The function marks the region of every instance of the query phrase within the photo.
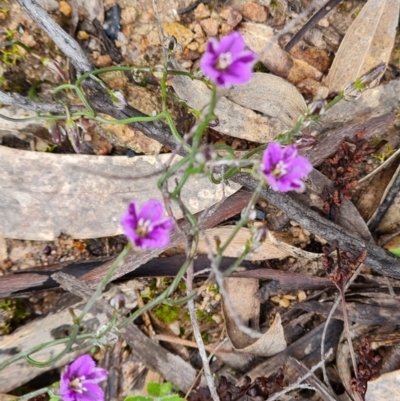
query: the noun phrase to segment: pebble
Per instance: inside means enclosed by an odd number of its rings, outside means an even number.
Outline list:
[[[226,20],[227,24],[233,28],[237,26],[242,20],[243,18],[240,12],[230,7],[223,9],[220,14],[220,17]]]
[[[212,314],[212,320],[214,320],[216,324],[221,324],[223,321],[222,317],[218,314],[214,314],[213,316]]]
[[[99,68],[107,67],[112,65],[112,60],[110,56],[108,55],[101,55],[97,58],[96,63]]]
[[[78,40],[87,40],[89,37],[88,33],[86,31],[80,30],[79,32],[78,30],[77,36]]]
[[[248,2],[243,6],[242,13],[244,17],[254,22],[258,22],[261,23],[266,21],[268,16],[266,9],[262,6],[253,2]]]
[[[135,22],[137,18],[137,12],[135,8],[133,7],[127,7],[123,9],[121,13],[121,25],[129,25]]]
[[[225,22],[221,24],[220,33],[224,36],[228,35],[229,34],[233,31],[233,27]]]
[[[179,43],[184,47],[186,47],[193,39],[194,35],[192,31],[181,24],[175,22],[173,23],[167,23],[167,22],[163,24],[163,28],[167,36],[174,36],[178,42]]]
[[[284,308],[288,308],[290,305],[290,301],[288,299],[284,298],[279,301],[279,305]]]
[[[65,1],[60,1],[59,6],[59,10],[64,16],[69,17],[72,13],[72,7]]]
[[[194,11],[194,16],[196,21],[198,21],[204,19],[209,18],[211,14],[209,9],[205,4],[201,3],[196,7],[196,8]]]
[[[217,20],[210,18],[200,21],[200,23],[205,33],[210,37],[216,37],[218,33],[219,26],[219,22]]]
[[[297,297],[299,302],[300,302],[304,301],[307,297],[307,295],[305,291],[301,290],[299,291],[298,292]]]

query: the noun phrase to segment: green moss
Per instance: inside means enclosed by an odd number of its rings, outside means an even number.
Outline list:
[[[269,71],[262,62],[258,61],[260,62],[258,62],[254,65],[253,70],[255,72],[260,72],[265,73],[269,72]]]
[[[179,310],[177,307],[173,307],[168,305],[163,304],[158,306],[154,309],[154,315],[160,320],[167,324],[171,324],[179,318]]]

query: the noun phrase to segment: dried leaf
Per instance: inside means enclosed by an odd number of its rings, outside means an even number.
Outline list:
[[[220,123],[212,129],[227,135],[255,142],[266,143],[272,141],[279,132],[273,132],[270,122],[268,117],[261,116],[253,111],[236,104],[222,96],[218,101],[215,113]],[[197,80],[193,80],[186,76],[181,75],[177,75],[170,81],[179,98],[186,102],[192,108],[196,110],[202,110],[209,104],[211,96],[211,92],[203,82]]]
[[[154,156],[138,156],[133,158],[80,155],[57,154],[23,151],[0,146],[0,168],[2,175],[0,182],[0,237],[36,240],[54,240],[62,232],[70,235],[74,238],[94,238],[122,234],[122,229],[119,222],[129,202],[133,199],[143,202],[149,199],[163,199],[156,185],[159,175],[155,173],[171,158],[169,154]],[[183,190],[182,199],[191,212],[195,213],[221,200],[223,195],[222,187],[210,183],[206,177],[194,176]],[[225,187],[225,196],[234,193],[240,186]],[[182,212],[175,208],[176,216],[180,216]],[[176,184],[170,180],[171,189]]]
[[[224,301],[223,310],[228,337],[237,351],[255,354],[259,356],[271,356],[283,351],[286,347],[286,342],[280,316],[281,315],[277,314],[272,324],[266,333],[256,340],[243,332],[237,327],[230,310]],[[239,316],[242,322],[251,322],[253,330],[259,330],[259,323],[260,303],[257,294],[259,285],[258,280],[242,278],[231,277],[225,279],[225,287],[228,294],[235,313]]]
[[[388,63],[394,43],[399,16],[400,0],[369,0],[364,6],[359,14],[350,27],[343,40],[339,48],[327,78],[326,83],[331,92],[339,92],[349,83],[354,81],[382,62]]]
[[[252,79],[248,84],[236,87],[229,91],[227,98],[242,106],[262,113],[271,118],[271,123],[275,123],[277,126],[282,125],[277,131],[282,132],[292,127],[297,121],[300,115],[308,109],[302,96],[295,86],[283,79],[272,74],[262,73],[254,73]]]
[[[299,116],[306,111],[306,105],[303,98],[296,88],[288,82],[271,74],[255,73],[249,83],[230,90],[225,97],[220,97],[215,111],[220,124],[212,129],[228,135],[256,142],[266,143],[272,140],[277,135],[291,128],[296,122]],[[171,80],[172,85],[178,96],[182,99],[191,107],[197,110],[201,110],[209,103],[211,92],[206,85],[199,81],[191,79],[185,76],[179,75]],[[251,110],[263,113],[262,117]]]

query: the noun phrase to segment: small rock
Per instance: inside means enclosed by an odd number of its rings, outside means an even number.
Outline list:
[[[59,6],[59,10],[64,16],[69,17],[72,13],[72,7],[65,1],[60,1]]]
[[[187,48],[185,48],[185,49],[182,53],[182,58],[185,60],[197,60],[200,56],[200,54],[198,52],[191,50]]]
[[[268,15],[266,11],[265,7],[262,6],[253,2],[247,2],[243,7],[243,8],[242,12],[244,17],[254,22],[260,22],[258,23],[265,22],[267,19]]]
[[[305,291],[301,290],[299,292],[298,290],[298,294],[297,297],[299,302],[300,302],[304,301],[307,297],[307,295]]]
[[[110,56],[108,55],[101,55],[97,58],[96,62],[97,66],[101,68],[105,67],[113,65],[112,64],[112,60]]]
[[[318,25],[322,27],[326,27],[325,28],[329,27],[330,23],[329,25],[329,20],[326,18],[324,18],[318,22]]]
[[[281,298],[279,296],[275,295],[276,296],[273,296],[269,299],[273,302],[279,304],[281,300]]]
[[[288,308],[290,305],[290,301],[284,298],[279,301],[279,305],[284,308]]]
[[[186,48],[192,51],[197,51],[199,48],[199,43],[195,42],[191,42]]]
[[[217,314],[213,314],[215,315],[212,315],[212,320],[216,321],[215,322],[215,323],[220,324],[221,324],[223,320],[221,316]]]
[[[80,30],[79,32],[78,30],[77,36],[78,40],[87,40],[89,37],[88,33],[86,31]]]
[[[194,40],[195,40],[199,43],[204,43],[206,40],[206,38],[203,30],[200,24],[199,23],[195,23],[193,27],[194,36]]]
[[[209,18],[211,14],[209,8],[205,5],[206,4],[200,3],[196,8],[194,12],[195,20],[198,21],[204,19]]]
[[[220,33],[224,36],[228,35],[229,34],[233,31],[233,27],[225,22],[221,24]]]
[[[129,25],[135,22],[137,17],[137,12],[135,8],[133,7],[127,7],[123,9],[121,13],[121,25]]]
[[[181,24],[175,22],[173,23],[164,23],[163,26],[164,31],[167,36],[174,36],[178,42],[179,43],[184,47],[186,47],[193,39],[194,35],[191,30],[187,28]]]
[[[201,21],[200,22],[201,25],[203,29],[207,36],[212,37],[216,37],[218,33],[219,23],[218,21],[214,19],[209,18]]]
[[[243,17],[242,16],[239,11],[236,10],[230,7],[228,7],[221,11],[220,15],[221,17],[222,18],[226,20],[227,24],[234,28],[235,27],[241,22]]]
[[[181,335],[180,334],[180,325],[178,321],[175,321],[169,325],[169,327],[173,333],[177,336]]]

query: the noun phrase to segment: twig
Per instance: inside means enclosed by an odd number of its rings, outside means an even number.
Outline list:
[[[203,367],[204,373],[211,396],[214,401],[220,401],[216,388],[214,379],[212,375],[204,344],[201,334],[200,327],[197,319],[194,301],[193,299],[190,299],[187,304],[194,336],[199,350],[199,354],[201,358]],[[193,290],[193,275],[194,271],[193,267],[193,263],[191,263],[187,271],[186,285],[187,289],[187,294],[190,295]]]
[[[276,393],[271,397],[266,400],[269,401],[274,401],[291,391],[296,389],[300,387],[302,382],[306,380],[310,377],[313,376],[314,372],[322,366],[325,362],[325,360],[331,356],[333,352],[333,351],[332,347],[323,357],[323,359],[316,365],[311,368],[304,376],[300,377],[293,383],[288,386],[283,390],[277,393]]]

